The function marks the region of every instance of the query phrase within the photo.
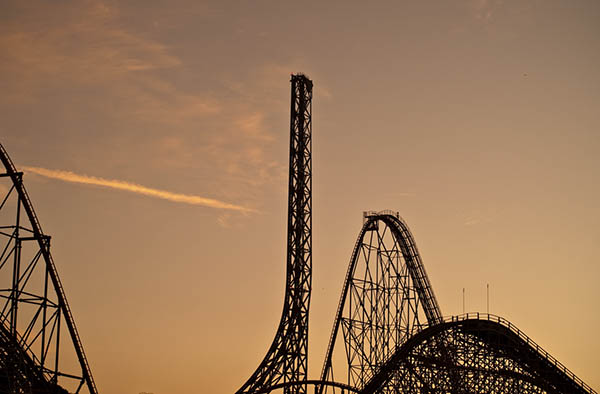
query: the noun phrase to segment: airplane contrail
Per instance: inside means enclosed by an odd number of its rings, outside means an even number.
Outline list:
[[[256,212],[256,210],[249,208],[195,195],[180,194],[162,190],[150,188],[142,185],[119,180],[103,179],[105,178],[77,174],[70,171],[54,170],[44,168],[24,166],[24,170],[30,172],[49,178],[56,179],[68,182],[100,186],[127,191],[176,202],[197,205],[219,209],[231,210],[243,212]]]

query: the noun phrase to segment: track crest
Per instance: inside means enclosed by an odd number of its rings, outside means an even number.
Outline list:
[[[427,324],[435,324],[441,320],[441,312],[412,236],[407,226],[397,213],[389,211],[364,213],[364,222],[355,245],[346,276],[321,376],[321,381],[345,381],[349,385],[360,390],[398,347]],[[334,355],[340,329],[341,329],[345,360],[338,352]],[[334,357],[337,365],[343,364],[342,377],[333,377]],[[337,390],[329,387],[322,390]]]

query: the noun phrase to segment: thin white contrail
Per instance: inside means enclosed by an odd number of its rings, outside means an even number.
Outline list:
[[[93,176],[81,175],[74,173],[70,171],[54,170],[44,168],[24,166],[24,170],[30,172],[46,177],[60,180],[68,182],[100,186],[127,191],[176,202],[209,207],[213,208],[246,212],[256,212],[255,210],[241,206],[232,204],[209,198],[193,195],[182,194],[151,188],[141,185],[124,181],[107,179]]]

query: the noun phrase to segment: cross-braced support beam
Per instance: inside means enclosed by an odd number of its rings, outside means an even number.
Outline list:
[[[292,75],[291,82],[290,160],[289,175],[288,223],[286,278],[286,290],[282,316],[275,338],[265,357],[255,372],[245,384],[239,389],[237,393],[252,393],[282,383],[306,381],[308,364],[308,326],[312,273],[312,162],[311,158],[312,132],[312,82],[304,74]],[[287,394],[306,394],[306,384],[282,385]]]

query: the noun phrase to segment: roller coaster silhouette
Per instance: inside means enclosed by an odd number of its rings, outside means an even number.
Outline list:
[[[302,74],[291,76],[291,113],[286,290],[281,321],[272,344],[256,370],[236,393],[255,394],[282,390],[287,394],[305,394],[310,386],[318,393],[596,393],[592,389],[507,320],[494,315],[472,314],[444,318],[442,314],[409,228],[396,211],[364,212],[363,224],[354,248],[343,286],[320,379],[307,379],[308,345],[308,323],[312,276],[312,81]],[[0,144],[0,159],[5,169],[0,178],[7,184],[0,188],[0,316],[0,393],[55,394],[87,392],[93,394],[98,392],[55,265],[50,252],[50,237],[44,234],[23,182],[23,173],[17,170],[4,148]],[[334,366],[338,368],[338,381],[334,376]]]
[[[23,182],[23,173],[18,171],[2,145],[0,145],[0,159],[6,171],[0,174],[1,190],[5,192],[0,195],[0,385],[0,393],[12,393],[35,394],[79,392],[86,390],[91,394],[98,394],[69,305],[50,251],[50,237],[43,233],[41,226]]]
[[[311,241],[312,219],[311,173],[312,109],[312,82],[305,75],[297,74],[291,76],[291,122],[286,287],[282,317],[274,341],[256,370],[236,394],[268,393],[280,389],[287,394],[304,394],[313,386],[315,394],[333,393],[596,393],[592,389],[506,319],[490,314],[468,314],[444,318],[434,294],[414,240],[407,225],[396,211],[364,212],[363,225],[353,250],[333,326],[320,379],[307,380],[308,340],[308,317],[310,301],[312,258]],[[339,381],[334,376],[334,365],[338,367]]]

